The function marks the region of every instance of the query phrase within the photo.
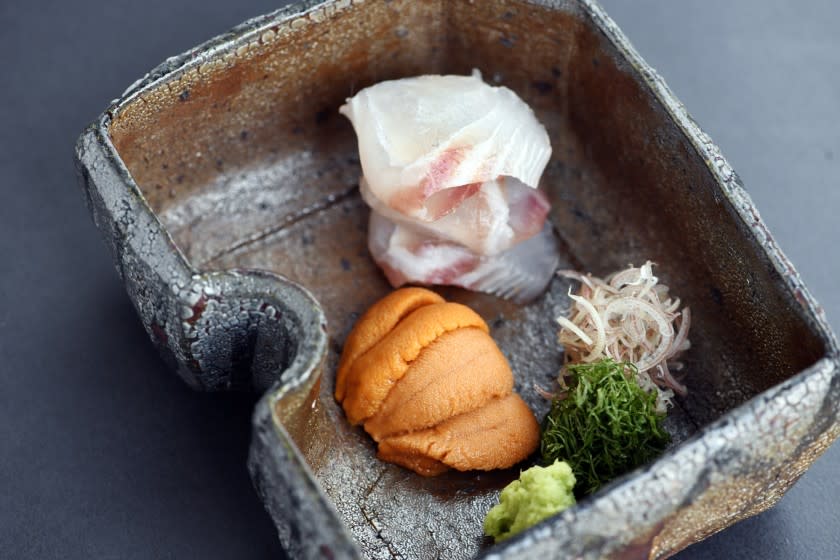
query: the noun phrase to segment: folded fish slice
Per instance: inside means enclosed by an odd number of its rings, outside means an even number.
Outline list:
[[[520,302],[526,302],[536,297],[546,288],[559,262],[557,242],[550,225],[546,222],[540,233],[496,255],[490,256],[479,255],[454,242],[429,237],[412,231],[410,227],[394,223],[373,210],[369,226],[369,249],[375,261],[383,270],[393,286],[397,287],[407,283],[456,285],[469,289],[493,294]]]
[[[480,264],[470,271],[459,277],[457,284],[476,291],[489,293],[518,302],[527,302],[539,296],[547,287],[559,263],[559,248],[550,223],[546,222],[538,234],[495,256],[482,258]]]
[[[511,178],[488,181],[480,185],[461,187],[449,191],[471,189],[470,193],[464,193],[462,200],[455,209],[437,220],[429,222],[412,219],[386,205],[374,195],[366,179],[362,177],[360,181],[360,191],[364,200],[373,210],[394,223],[410,228],[418,234],[454,242],[463,245],[475,253],[483,255],[495,255],[540,232],[550,207],[548,200],[540,190],[528,187],[520,181]]]
[[[535,189],[551,153],[548,135],[531,110],[515,93],[505,87],[492,87],[484,83],[477,72],[470,76],[423,76],[383,82],[362,90],[341,107],[340,112],[351,120],[358,138],[360,158],[364,175],[374,196],[388,206],[414,219],[432,221],[454,209],[460,201],[431,207],[426,202],[441,191],[494,180],[500,177],[514,178]]]
[[[396,223],[372,210],[370,217],[368,235],[368,246],[373,259],[383,271],[393,287],[398,287],[408,283],[416,283],[428,285],[444,285],[451,284],[462,274],[477,267],[481,257],[458,244],[433,238]]]

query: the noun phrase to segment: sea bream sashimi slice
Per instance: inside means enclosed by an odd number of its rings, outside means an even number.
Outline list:
[[[550,223],[546,221],[539,233],[493,256],[481,255],[455,242],[433,237],[408,225],[397,224],[372,209],[370,216],[368,246],[374,260],[385,274],[392,286],[398,287],[409,283],[431,285],[452,285],[496,295],[519,302],[527,302],[541,294],[551,280],[559,262],[559,248]]]
[[[391,209],[416,220],[434,221],[451,212],[480,189],[482,184],[500,178],[513,178],[530,188],[536,188],[551,154],[550,142],[546,131],[527,104],[508,88],[491,86],[483,82],[478,71],[469,76],[451,76],[429,75],[382,82],[364,89],[346,102],[339,110],[352,122],[357,135],[361,165],[371,193]]]
[[[413,219],[393,209],[374,196],[366,180],[363,176],[360,180],[360,191],[364,200],[372,209],[395,223],[410,227],[414,232],[458,243],[479,254],[486,255],[495,255],[532,236],[541,231],[550,207],[549,202],[542,191],[528,187],[514,178],[501,178],[486,182],[455,206],[452,211],[431,222]]]

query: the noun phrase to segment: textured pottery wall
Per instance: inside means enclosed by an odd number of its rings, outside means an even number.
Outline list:
[[[125,286],[152,341],[182,378],[196,389],[269,389],[255,410],[249,470],[287,549],[298,557],[519,557],[552,556],[660,558],[773,504],[838,434],[840,391],[836,342],[818,306],[771,237],[731,167],[594,1],[364,2],[335,1],[293,7],[251,21],[160,66],[138,82],[82,135],[76,148],[79,173],[93,217],[112,250]],[[360,430],[350,428],[332,397],[334,367],[345,336],[360,312],[389,289],[365,250],[367,212],[355,189],[359,170],[351,128],[335,111],[345,97],[375,81],[426,72],[466,72],[478,66],[488,81],[507,84],[532,104],[552,136],[555,151],[544,185],[554,205],[552,217],[565,250],[563,266],[602,272],[631,261],[659,260],[665,277],[697,312],[688,364],[690,396],[680,401],[667,422],[675,442],[662,458],[614,483],[578,505],[497,547],[481,539],[481,519],[514,471],[477,475],[470,473],[424,479],[375,459],[372,444]],[[516,388],[539,415],[547,408],[532,384],[548,385],[560,362],[551,319],[568,305],[567,284],[557,279],[540,302],[524,307],[452,289],[446,296],[469,304],[485,317],[516,373]]]

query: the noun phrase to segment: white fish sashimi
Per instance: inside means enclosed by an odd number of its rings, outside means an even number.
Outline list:
[[[488,86],[475,71],[472,76],[422,76],[382,82],[361,91],[340,108],[340,112],[351,120],[358,138],[361,165],[371,193],[386,205],[406,216],[420,221],[434,221],[451,211],[484,183],[503,177],[513,178],[534,189],[552,153],[548,135],[527,104],[508,88]]]
[[[360,190],[363,198],[370,207],[383,216],[400,225],[409,226],[416,232],[458,243],[479,254],[486,255],[495,255],[538,233],[545,221],[550,205],[544,194],[539,189],[533,189],[512,178],[503,178],[483,183],[451,211],[435,221],[429,222],[414,220],[392,209],[373,195],[366,179],[362,177],[360,181]]]
[[[454,285],[477,291],[493,294],[520,302],[529,301],[543,292],[553,276],[559,262],[557,242],[550,224],[546,222],[539,233],[501,253],[491,256],[477,254],[464,246],[450,241],[439,239],[415,231],[409,226],[396,223],[372,210],[369,225],[369,249],[375,261],[385,273],[390,283],[395,287],[408,283],[439,285]]]
[[[397,287],[407,283],[434,284],[449,284],[460,275],[475,268],[478,264],[480,257],[463,246],[418,233],[403,225],[399,225],[375,211],[370,212],[368,247],[373,259],[385,274],[392,286]]]
[[[367,241],[373,257],[394,287],[409,283],[455,285],[522,301],[534,298],[546,288],[560,259],[552,228],[546,220],[551,204],[537,186],[552,153],[547,132],[528,105],[509,89],[485,84],[476,70],[471,76],[423,76],[383,82],[362,90],[339,109],[350,119],[357,134],[362,173],[359,191],[372,210]]]

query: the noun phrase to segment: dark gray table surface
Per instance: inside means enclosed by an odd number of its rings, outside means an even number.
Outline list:
[[[253,396],[200,394],[190,391],[162,365],[138,322],[77,188],[70,154],[77,134],[108,102],[154,65],[246,19],[280,6],[282,1],[169,0],[77,2],[1,0],[0,5],[0,423],[0,558],[282,558],[274,529],[252,489],[245,468]],[[826,311],[836,330],[840,325],[840,262],[838,258],[840,195],[840,63],[839,4],[833,1],[719,0],[603,0],[606,7],[651,64],[658,69],[698,121],[719,144],[741,176],[770,227]],[[775,508],[686,550],[680,558],[840,559],[840,447],[834,445]]]

